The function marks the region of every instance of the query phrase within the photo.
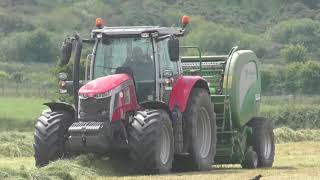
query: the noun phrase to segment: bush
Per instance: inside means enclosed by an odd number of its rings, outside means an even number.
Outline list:
[[[299,44],[295,45],[291,44],[282,49],[280,53],[286,61],[290,63],[293,62],[306,62],[307,58],[307,48],[306,48],[301,44]]]
[[[308,130],[310,129],[303,130],[299,130],[295,131],[289,128],[283,127],[284,128],[280,128],[274,129],[274,131],[276,143],[283,143],[292,142],[311,141],[320,141],[320,130]]]
[[[313,61],[309,61],[303,64],[301,63],[292,63],[286,66],[279,68],[274,69],[270,69],[263,68],[261,72],[262,86],[262,92],[265,94],[320,94],[320,63],[318,63]]]
[[[57,48],[51,41],[51,35],[46,31],[41,29],[37,29],[37,30],[30,32],[18,33],[13,35],[6,38],[0,43],[0,48],[3,50],[0,54],[0,60],[5,61],[16,62],[20,61],[21,62],[53,62],[56,58],[57,52]]]
[[[65,73],[67,73],[68,77],[68,80],[72,80],[73,70],[73,66],[74,62],[75,61],[71,60],[70,61],[67,65],[61,66],[63,67],[56,66],[51,70],[53,75],[53,76],[58,77],[58,74],[62,72]],[[80,62],[80,67],[79,71],[80,73],[80,77],[79,75],[80,80],[84,80],[85,78],[85,72],[86,60],[82,59]],[[90,67],[90,63],[88,63],[88,70]]]
[[[9,78],[9,74],[3,71],[0,71],[0,80],[5,80]]]
[[[20,32],[23,31],[29,31],[34,29],[34,26],[26,22],[21,18],[20,17],[13,14],[1,14],[0,12],[0,24],[2,24],[2,26],[0,26],[0,32],[4,33],[5,34],[10,33],[16,31]]]
[[[266,37],[262,37],[258,35],[246,34],[237,29],[232,28],[219,24],[208,22],[200,18],[196,17],[196,21],[195,28],[191,27],[192,28],[183,41],[183,44],[190,45],[196,45],[201,47],[202,51],[210,53],[219,54],[226,54],[230,51],[233,46],[239,46],[239,49],[252,49],[256,53],[258,57],[262,57],[266,56],[271,46],[271,41]]]
[[[275,97],[263,97],[262,99],[261,116],[266,117],[273,120],[274,124],[276,128],[283,127],[287,127],[295,130],[300,129],[315,129],[320,128],[320,107],[318,103],[320,98],[312,96],[308,97],[302,96],[304,97],[284,96],[277,96]]]
[[[313,50],[320,46],[319,45],[319,40],[318,42],[319,36],[320,22],[312,20],[313,19],[290,19],[292,20],[283,21],[273,27],[269,32],[273,41],[278,43],[285,44],[304,44],[309,50]]]

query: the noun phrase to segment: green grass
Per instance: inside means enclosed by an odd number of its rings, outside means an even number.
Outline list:
[[[85,155],[81,155],[68,160],[61,160],[54,162],[43,168],[37,170],[34,166],[33,151],[32,147],[33,139],[32,132],[0,132],[0,180],[4,177],[10,178],[43,179],[85,179],[89,178],[96,179],[112,178],[117,179],[140,179],[138,178],[147,179],[152,176],[137,176],[128,162],[125,157],[115,158],[114,159],[103,156]],[[320,130],[301,130],[295,131],[288,128],[279,128],[274,130],[277,144],[275,166],[271,169],[246,170],[241,169],[239,165],[216,165],[212,172],[196,173],[182,173],[165,176],[156,176],[151,178],[178,179],[182,178],[195,179],[198,177],[202,179],[210,179],[208,178],[218,179],[225,176],[229,179],[235,178],[238,174],[243,178],[252,177],[257,173],[270,177],[278,178],[280,172],[286,178],[290,177],[291,172],[299,177],[308,172],[313,172],[308,176],[312,177],[320,173],[315,171],[320,165],[320,151],[316,148],[320,148]],[[302,153],[305,152],[305,160]],[[118,176],[125,176],[122,178],[116,176]]]
[[[255,169],[253,170],[243,169],[238,165],[215,165],[213,170],[208,172],[191,172],[175,173],[167,175],[143,176],[135,174],[130,174],[128,175],[125,162],[123,162],[122,166],[115,166],[111,159],[104,159],[96,157],[83,155],[70,160],[62,160],[54,162],[43,168],[38,169],[34,167],[34,162],[33,157],[11,158],[4,157],[0,158],[0,179],[53,179],[65,179],[69,180],[76,179],[120,179],[124,180],[133,179],[143,179],[141,180],[154,179],[165,180],[172,179],[177,180],[188,179],[192,180],[199,179],[249,179],[259,174],[263,175],[263,179],[317,179],[320,175],[320,143],[312,142],[301,142],[297,143],[292,143],[276,144],[276,156],[273,168]],[[114,171],[117,167],[118,171]]]
[[[7,131],[3,132],[0,132],[0,157],[29,157],[33,155],[33,151],[32,147],[33,139],[32,132],[28,132]]]
[[[262,99],[261,116],[265,116],[273,120],[275,124],[275,127],[288,127],[294,129],[304,129],[306,128],[311,129],[320,128],[320,119],[317,117],[320,117],[320,96],[315,96],[309,97],[307,96],[299,97],[281,96],[279,97],[263,97]],[[29,131],[33,131],[35,122],[37,118],[43,110],[48,108],[42,105],[46,100],[40,98],[24,97],[0,97],[0,131],[10,130]]]
[[[41,104],[45,102],[45,100],[37,98],[33,98],[13,97],[0,97],[0,131],[10,130],[29,131],[33,130],[35,122],[38,117],[42,111],[42,110],[46,108],[46,107]]]
[[[9,131],[0,132],[0,157],[28,157],[33,155],[32,142],[33,144],[33,132],[27,132]],[[320,130],[298,130],[296,131],[289,128],[275,128],[274,131],[276,143],[280,143],[297,142],[309,141],[320,142]]]
[[[260,174],[269,179],[299,179],[303,178],[316,179],[320,174],[319,170],[320,168],[320,129],[315,129],[293,130],[289,128],[277,128],[274,130],[276,137],[276,158],[273,168],[250,170],[241,169],[239,165],[220,165],[214,166],[214,170],[208,172],[196,173],[194,172],[178,173],[162,176],[142,176],[134,174],[127,161],[97,156],[87,155],[83,155],[67,160],[61,160],[54,162],[43,168],[38,169],[34,167],[33,148],[32,149],[34,124],[36,119],[45,107],[41,104],[46,100],[35,98],[21,98],[0,97],[0,179],[88,179],[176,179],[248,179]],[[304,121],[308,122],[313,115],[316,120],[320,115],[311,114],[319,108],[319,97],[300,97],[296,98],[276,97],[263,97],[262,111],[275,118],[276,126],[281,122],[286,123],[291,126],[290,121],[303,123]],[[301,111],[293,112],[300,109],[306,110],[307,116]]]

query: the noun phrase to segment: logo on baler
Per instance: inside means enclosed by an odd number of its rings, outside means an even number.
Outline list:
[[[240,108],[241,109],[245,100],[245,96],[246,97],[249,90],[252,86],[257,80],[257,74],[256,65],[254,62],[250,62],[246,64],[241,71],[240,78],[239,98]]]

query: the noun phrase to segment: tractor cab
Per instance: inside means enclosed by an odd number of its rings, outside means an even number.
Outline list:
[[[182,35],[183,33],[182,28],[166,28],[150,26],[135,26],[133,27],[106,27],[99,29],[93,31],[93,37],[95,40],[95,45],[91,62],[90,71],[88,79],[93,80],[102,77],[124,73],[130,75],[135,84],[138,102],[159,100],[163,98],[164,84],[164,74],[168,79],[181,73],[178,68],[177,61],[179,59],[173,59],[178,57],[179,51],[176,35]],[[170,56],[170,50],[174,51],[176,57]]]

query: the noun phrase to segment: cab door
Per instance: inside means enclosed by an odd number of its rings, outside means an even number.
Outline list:
[[[159,100],[160,100],[167,103],[169,102],[169,98],[172,88],[174,81],[178,76],[180,72],[178,64],[180,62],[172,62],[170,59],[168,48],[168,42],[169,38],[168,38],[161,41],[160,41],[156,44],[157,52],[157,60],[159,69],[158,74],[159,80],[157,84],[157,88],[159,88]]]

